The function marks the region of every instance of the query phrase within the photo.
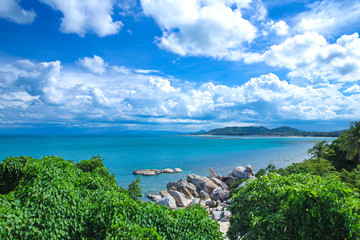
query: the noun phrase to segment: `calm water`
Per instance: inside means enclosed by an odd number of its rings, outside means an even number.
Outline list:
[[[236,166],[251,164],[255,171],[266,166],[271,163],[279,167],[283,167],[292,163],[301,161],[308,157],[306,151],[313,146],[313,140],[323,138],[276,138],[272,137],[220,138],[213,138],[197,136],[166,136],[144,135],[125,135],[121,136],[0,136],[0,157],[1,161],[8,156],[19,156],[24,155],[39,158],[49,155],[58,155],[67,160],[72,160],[76,162],[83,159],[87,159],[99,154],[105,159],[104,164],[115,175],[118,182],[122,187],[127,187],[130,182],[136,178],[132,173],[134,169],[149,168],[180,168],[185,172],[173,174],[165,174],[154,176],[143,176],[141,182],[141,188],[143,193],[166,189],[167,182],[186,178],[186,174],[193,173],[201,175],[209,175],[208,168],[212,167],[218,174],[227,175]],[[326,140],[333,140],[328,138]]]

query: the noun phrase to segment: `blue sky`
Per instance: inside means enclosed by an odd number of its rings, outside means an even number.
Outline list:
[[[285,125],[307,130],[327,131],[347,128],[348,122],[360,119],[360,1],[318,1],[296,0],[289,1],[251,0],[94,0],[90,1],[74,0],[1,0],[0,11],[0,133],[44,133],[67,132],[86,133],[118,132],[130,130],[182,131],[189,132],[228,126],[259,126],[276,127]]]

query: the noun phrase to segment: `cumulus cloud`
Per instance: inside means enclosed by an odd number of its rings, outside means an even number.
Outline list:
[[[331,44],[326,40],[324,36],[314,32],[307,33],[290,37],[280,44],[271,46],[270,49],[263,54],[256,60],[261,61],[265,61],[268,65],[286,68],[290,70],[288,76],[294,81],[302,82],[304,84],[311,84],[317,81],[354,82],[360,80],[360,43],[359,34],[355,33],[351,35],[344,35],[337,39],[336,43]]]
[[[25,10],[20,6],[18,1],[14,0],[2,0],[0,6],[0,17],[19,24],[29,24],[33,22],[36,16],[36,13],[32,10]]]
[[[327,83],[320,86],[299,86],[280,79],[274,74],[269,74],[254,78],[239,86],[228,86],[209,82],[196,87],[189,83],[149,74],[142,74],[130,69],[126,72],[112,71],[106,71],[102,75],[78,70],[69,70],[62,67],[59,61],[37,63],[27,60],[22,60],[0,66],[0,120],[4,123],[31,124],[39,122],[75,124],[90,123],[98,126],[119,124],[130,125],[139,127],[143,124],[160,124],[170,126],[174,129],[174,124],[178,124],[178,130],[190,123],[194,126],[218,126],[224,123],[246,122],[259,123],[266,121],[299,119],[304,120],[338,120],[360,117],[360,94],[352,94],[346,97],[341,91],[342,85]],[[110,66],[111,69],[117,66]]]
[[[286,35],[288,34],[289,28],[289,27],[285,21],[281,20],[277,22],[271,26],[271,30],[275,31],[276,34],[281,36]]]
[[[94,0],[90,1],[74,0],[39,0],[44,3],[47,4],[55,10],[59,11],[63,14],[63,18],[61,20],[60,30],[65,33],[74,33],[79,35],[83,37],[88,32],[96,34],[101,37],[118,33],[124,24],[120,21],[114,21],[112,17],[113,13],[113,9],[115,2],[114,0]]]
[[[80,58],[77,63],[84,68],[91,72],[99,74],[103,74],[106,70],[106,68],[108,65],[108,64],[104,62],[104,60],[100,57],[96,55],[94,55],[93,58],[88,57]],[[122,70],[118,68],[117,68],[114,69],[120,71]]]
[[[154,18],[162,30],[162,36],[158,37],[156,41],[159,47],[183,56],[201,56],[222,57],[226,56],[228,51],[235,49],[241,48],[243,44],[252,42],[256,36],[257,28],[242,16],[241,9],[249,6],[250,1],[245,0],[241,1],[209,0],[205,1],[195,0],[186,1],[176,0],[141,0],[142,7],[146,15]]]

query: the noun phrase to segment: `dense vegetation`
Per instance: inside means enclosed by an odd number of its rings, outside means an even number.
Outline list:
[[[341,135],[343,131],[321,132],[310,132],[299,130],[294,128],[286,127],[282,127],[271,129],[264,127],[255,127],[249,126],[251,127],[228,127],[210,130],[210,131],[202,133],[196,133],[202,135],[218,135],[241,136],[258,135],[265,136],[304,136],[325,137],[337,137]]]
[[[138,183],[139,179],[130,184],[128,190],[118,186],[113,175],[103,166],[101,157],[97,156],[89,160],[82,161],[76,164],[70,161],[66,161],[59,157],[46,157],[38,160],[30,157],[11,157],[4,160],[0,165],[0,239],[222,239],[218,224],[210,219],[206,211],[201,206],[197,206],[172,211],[163,206],[136,200],[140,193]]]
[[[265,169],[261,169],[257,174],[258,180],[247,181],[244,187],[231,190],[233,201],[230,209],[233,215],[230,220],[231,226],[228,232],[230,239],[270,239],[360,239],[360,200],[359,196],[360,182],[359,148],[360,142],[360,122],[350,123],[350,129],[346,131],[337,139],[330,144],[323,141],[315,141],[313,148],[308,151],[312,158],[299,163],[295,163],[285,168],[277,169],[274,165],[270,165]]]

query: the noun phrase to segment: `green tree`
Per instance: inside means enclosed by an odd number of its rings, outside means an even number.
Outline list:
[[[340,148],[346,152],[346,158],[352,161],[357,154],[358,159],[358,163],[360,163],[360,122],[354,121],[356,122],[350,122],[350,129],[344,132],[343,135],[343,139],[340,145]]]
[[[316,158],[324,158],[330,154],[331,154],[330,150],[326,141],[324,140],[314,140],[314,146],[310,149],[308,149],[308,153],[311,157]]]

